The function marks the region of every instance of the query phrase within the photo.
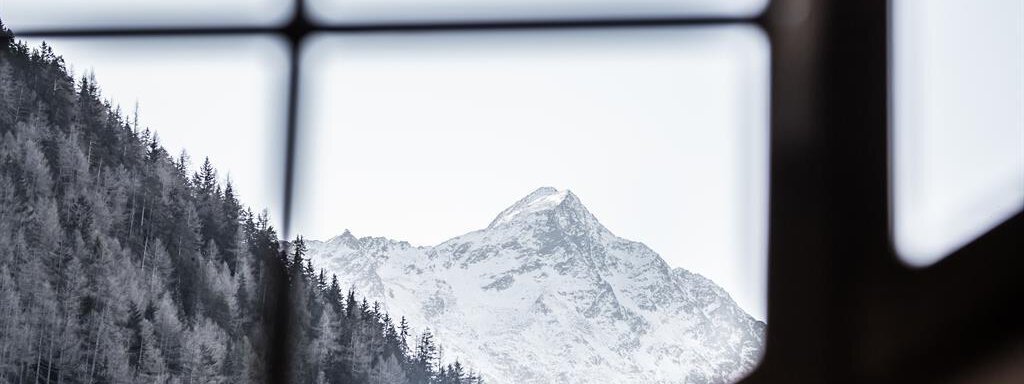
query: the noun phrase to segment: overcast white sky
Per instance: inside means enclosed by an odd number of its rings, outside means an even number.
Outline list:
[[[140,108],[140,126],[148,126],[158,133],[161,142],[174,157],[185,148],[197,168],[207,155],[222,174],[222,182],[229,174],[243,201],[257,212],[268,207],[274,220],[281,220],[285,120],[287,65],[287,47],[275,39],[260,37],[238,37],[234,38],[46,38],[47,42],[69,63],[79,77],[88,70],[93,70],[104,97],[121,106],[126,115],[130,115],[137,100]],[[35,47],[42,40],[27,40]]]
[[[673,265],[704,274],[727,289],[741,306],[760,319],[765,318],[768,91],[768,46],[759,30],[730,26],[718,29],[664,29],[542,32],[385,34],[319,38],[306,47],[303,130],[300,136],[294,230],[315,239],[326,239],[350,229],[358,236],[383,236],[429,246],[485,226],[502,210],[541,185],[572,189],[607,228],[620,236],[646,243]]]
[[[678,29],[481,33],[373,34],[346,39],[322,38],[307,46],[304,97],[293,232],[324,240],[350,228],[357,236],[384,236],[428,246],[485,226],[502,210],[541,185],[572,189],[608,228],[622,237],[644,242],[673,265],[704,274],[722,286],[752,315],[765,320],[766,292],[768,46],[759,30],[741,27],[711,29]],[[286,54],[283,46],[268,38],[194,39],[48,39],[79,73],[93,68],[105,94],[128,110],[139,100],[142,124],[155,129],[173,154],[186,147],[196,164],[206,155],[237,184],[244,202],[253,207],[270,207],[274,218],[280,219]]]

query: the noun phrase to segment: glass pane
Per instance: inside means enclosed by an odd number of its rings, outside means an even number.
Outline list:
[[[94,76],[102,99],[108,101],[127,118],[133,118],[137,104],[139,129],[149,129],[171,156],[177,158],[184,149],[191,159],[192,171],[197,171],[207,156],[217,169],[221,184],[231,179],[234,189],[256,213],[268,208],[274,227],[281,228],[283,198],[286,89],[288,57],[287,46],[277,38],[256,36],[236,38],[48,38],[44,41],[64,59],[68,68],[76,78]],[[27,39],[34,47],[45,40]]]
[[[469,22],[504,21],[581,20],[632,19],[642,18],[655,19],[687,17],[755,17],[766,5],[768,0],[640,0],[636,1],[614,0],[559,0],[549,1],[531,0],[527,1],[495,0],[474,1],[468,0],[309,0],[308,7],[312,17],[326,23],[358,24],[375,23]]]
[[[1024,208],[1024,27],[1024,3],[1015,0],[978,2],[968,5],[959,1],[893,1],[892,110],[893,211],[895,244],[903,261],[913,266],[925,266],[936,262],[1010,217]]]
[[[3,22],[16,32],[32,30],[42,30],[107,27],[212,26],[244,26],[270,25],[284,22],[292,14],[294,0],[150,0],[145,1],[131,0],[4,0],[0,8]]]
[[[487,382],[732,382],[754,369],[763,349],[766,309],[768,45],[762,33],[753,27],[679,28],[362,35],[356,36],[320,35],[304,48],[302,111],[293,227],[304,239],[314,263],[381,306],[394,318],[405,317],[416,333],[428,328],[444,352],[443,362],[457,361],[481,373]]]
[[[178,38],[58,39],[21,43],[5,30],[0,35],[0,330],[0,382],[104,383],[256,383],[285,381],[266,376],[276,350],[273,335],[286,332],[275,319],[283,285],[278,239],[262,216],[250,215],[244,208],[280,207],[284,110],[289,47],[277,39],[257,36],[230,38]],[[177,155],[187,149],[193,160]]]

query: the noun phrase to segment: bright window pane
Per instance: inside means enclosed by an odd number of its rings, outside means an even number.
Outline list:
[[[210,26],[243,25],[266,25],[284,22],[294,9],[292,0],[136,0],[4,0],[0,6],[3,22],[16,32],[28,30],[103,27]]]
[[[892,112],[893,207],[895,244],[903,261],[914,266],[924,266],[934,263],[1020,211],[1024,205],[1024,3],[1014,0],[975,2],[968,3],[953,0],[927,1],[893,1]]]
[[[762,33],[753,27],[683,28],[318,36],[304,48],[301,116],[293,233],[306,236],[314,262],[371,299],[381,299],[393,317],[407,316],[412,324],[431,327],[449,360],[457,358],[483,373],[488,382],[586,382],[733,381],[753,369],[763,349],[766,293],[768,46]]]
[[[281,303],[284,266],[273,262],[280,249],[269,220],[246,213],[281,205],[285,96],[290,48],[277,37],[245,36],[226,37],[64,38],[24,43],[5,35],[0,41],[0,330],[0,348],[5,351],[0,368],[4,383],[33,381],[110,383],[265,382],[275,338],[288,330],[263,312],[293,313]],[[193,159],[176,155],[186,149]],[[295,368],[303,373],[313,371],[306,366]],[[38,345],[53,345],[45,353]]]
[[[267,207],[276,228],[281,228],[283,197],[286,88],[288,58],[287,46],[277,38],[254,36],[233,38],[51,38],[45,40],[66,62],[78,78],[93,72],[103,98],[108,100],[126,116],[133,116],[137,101],[140,129],[148,128],[159,138],[159,142],[176,159],[183,149],[191,158],[192,168],[198,168],[207,156],[219,172],[219,180],[222,184],[230,177],[236,194],[257,213]],[[41,40],[31,39],[31,45],[38,46]]]
[[[639,0],[635,1],[615,0],[555,0],[551,1],[531,0],[524,1],[506,0],[310,0],[308,4],[312,15],[321,21],[333,23],[354,23],[449,22],[572,20],[689,17],[755,17],[767,4],[767,0]]]

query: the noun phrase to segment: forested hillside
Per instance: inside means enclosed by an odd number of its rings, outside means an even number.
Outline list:
[[[222,180],[207,159],[194,172],[187,154],[172,156],[161,146],[157,134],[139,126],[137,116],[127,117],[101,96],[100,89],[91,76],[73,77],[61,57],[45,44],[32,50],[0,24],[0,383],[230,383],[259,382],[326,383],[474,383],[480,381],[458,363],[441,365],[439,348],[429,331],[412,332],[404,319],[396,320],[343,286],[347,284],[318,271],[305,256],[306,245],[301,237],[292,242],[280,241],[267,216],[245,208],[229,181]]]

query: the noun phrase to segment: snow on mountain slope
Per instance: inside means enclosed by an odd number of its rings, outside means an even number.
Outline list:
[[[739,379],[754,367],[762,354],[765,324],[750,317],[719,287],[704,277],[680,268],[671,269],[660,256],[643,244],[619,238],[602,226],[572,192],[547,187],[539,189],[500,213],[487,228],[456,237],[434,247],[415,247],[405,242],[376,237],[355,238],[349,231],[325,242],[309,241],[311,258],[371,299],[380,299],[394,316],[407,316],[412,324],[429,325],[443,346],[446,359],[464,357],[492,383],[725,383]]]

